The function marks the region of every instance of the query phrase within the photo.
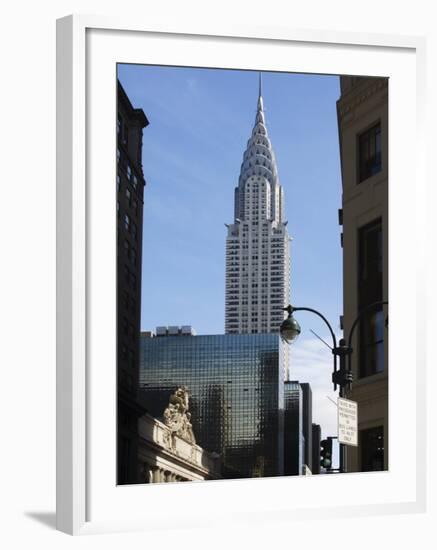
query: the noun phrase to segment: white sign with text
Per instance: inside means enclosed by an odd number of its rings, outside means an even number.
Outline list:
[[[358,407],[356,402],[343,398],[339,397],[337,402],[338,414],[338,441],[341,443],[352,446],[358,446]]]

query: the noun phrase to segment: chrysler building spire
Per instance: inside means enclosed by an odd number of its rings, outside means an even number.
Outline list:
[[[255,121],[251,136],[247,143],[246,151],[243,156],[243,161],[240,171],[239,184],[236,191],[235,202],[235,218],[245,219],[245,212],[244,199],[246,182],[253,177],[260,176],[266,183],[270,189],[269,198],[269,218],[273,220],[281,221],[283,216],[282,212],[283,196],[282,188],[279,184],[278,174],[274,152],[268,135],[263,104],[262,89],[262,78],[260,72],[259,79],[259,91],[258,102]],[[254,181],[260,181],[259,177]]]
[[[234,223],[228,226],[226,249],[226,302],[225,329],[226,333],[277,332],[284,318],[283,308],[289,304],[289,243],[290,239],[284,219],[283,207],[284,203],[283,190],[280,184],[275,156],[266,126],[262,92],[262,77],[259,73],[259,90],[255,122],[244,153],[234,197]]]

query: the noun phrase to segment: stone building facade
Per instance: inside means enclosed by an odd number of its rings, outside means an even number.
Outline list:
[[[343,226],[342,242],[343,252],[344,306],[343,327],[347,336],[355,319],[369,305],[383,300],[388,301],[388,79],[383,78],[340,76],[341,95],[337,103],[343,191],[340,222]],[[389,370],[387,336],[387,308],[379,305],[362,318],[355,331],[353,341],[352,368],[354,376],[353,388],[346,397],[358,403],[359,434],[358,447],[347,447],[347,471],[388,470],[388,386]]]
[[[170,402],[163,415],[165,421],[161,421],[148,414],[143,415],[138,422],[139,443],[138,450],[138,455],[140,466],[140,482],[145,483],[158,483],[207,480],[220,478],[220,456],[216,453],[210,453],[201,448],[196,442],[191,423],[188,408],[188,392],[186,388],[180,386],[170,397]]]

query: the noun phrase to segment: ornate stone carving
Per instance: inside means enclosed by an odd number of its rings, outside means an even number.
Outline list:
[[[375,79],[375,83],[373,85],[369,86],[362,92],[359,95],[353,96],[353,92],[351,92],[351,98],[344,99],[340,101],[339,106],[339,112],[341,116],[343,116],[348,113],[352,110],[356,108],[370,97],[380,90],[387,86],[387,82],[383,79]],[[358,86],[357,89],[362,90]]]
[[[173,439],[174,439],[171,433],[167,431],[165,431],[163,435],[163,442],[164,448],[170,451],[172,451],[174,448],[174,443]]]
[[[164,424],[169,427],[173,436],[178,436],[190,443],[195,444],[195,439],[191,422],[191,415],[188,411],[189,407],[189,393],[185,385],[177,388],[175,392],[170,397],[168,406],[164,412]]]

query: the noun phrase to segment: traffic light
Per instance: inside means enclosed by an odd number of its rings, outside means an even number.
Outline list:
[[[321,441],[320,464],[324,469],[330,469],[332,464],[332,439],[328,438]]]

